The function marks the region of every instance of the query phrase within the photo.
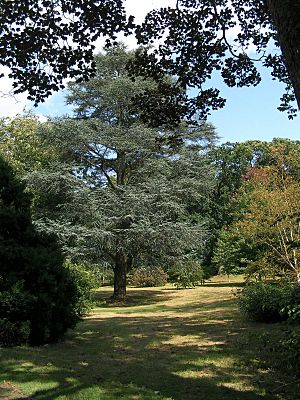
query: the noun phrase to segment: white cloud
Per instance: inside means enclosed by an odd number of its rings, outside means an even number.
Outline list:
[[[142,22],[147,13],[154,9],[164,7],[176,7],[176,0],[125,0],[124,5],[126,10],[127,16],[132,15],[135,17],[135,23],[139,24]],[[122,33],[118,35],[118,40],[122,42],[131,50],[137,47],[137,42],[134,36],[129,36],[125,37]],[[96,43],[96,52],[100,51],[104,48],[105,41],[104,39],[99,39]]]
[[[134,15],[135,17],[135,22],[137,23],[141,23],[146,14],[153,9],[164,7],[169,7],[167,6],[175,7],[176,3],[176,0],[146,0],[142,1],[138,0],[125,0],[125,5],[126,11],[128,15]]]
[[[40,113],[37,113],[35,114],[38,119],[41,123],[47,122],[48,120],[48,118]]]
[[[27,99],[27,94],[25,93],[13,96],[11,95],[13,79],[7,78],[10,70],[6,67],[0,67],[0,73],[4,73],[4,77],[0,79],[0,117],[12,117],[19,113],[22,113],[24,109],[28,107],[30,103]]]

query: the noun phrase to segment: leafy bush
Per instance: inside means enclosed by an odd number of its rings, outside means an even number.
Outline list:
[[[0,245],[0,256],[4,262],[1,266],[2,283],[1,281],[0,319],[5,319],[13,323],[30,321],[30,333],[28,337],[28,342],[34,345],[57,341],[65,332],[69,328],[73,328],[86,308],[86,304],[82,305],[82,291],[75,273],[63,266],[63,260],[54,238],[33,234],[31,238],[27,238],[28,242],[21,245],[14,243],[10,247],[8,243]],[[19,344],[21,339],[17,339],[14,344]],[[0,337],[0,341],[4,344],[5,340]]]
[[[247,285],[238,295],[240,307],[243,312],[255,321],[268,322],[273,322],[288,321],[280,325],[282,328],[275,337],[268,335],[264,338],[263,348],[269,351],[273,356],[275,365],[280,369],[289,370],[294,374],[300,375],[300,328],[299,324],[300,320],[300,286],[287,284],[284,285],[259,282]]]
[[[300,324],[300,286],[298,285],[286,285],[286,290],[285,303],[283,308],[281,311],[283,315],[287,318],[290,323],[295,324]]]
[[[78,274],[63,265],[63,258],[59,247],[54,237],[36,232],[31,220],[30,206],[31,200],[23,184],[16,179],[10,167],[0,158],[0,253],[0,344],[5,345],[16,345],[27,342],[34,345],[56,341],[63,335],[68,328],[73,328],[85,309],[82,303],[82,280],[78,278]]]
[[[288,319],[288,307],[291,303],[291,294],[293,289],[290,285],[283,286],[276,284],[261,282],[255,282],[247,285],[244,289],[239,292],[238,297],[239,306],[243,312],[253,320],[263,322],[279,322]]]
[[[24,316],[29,314],[30,310],[36,299],[33,295],[25,291],[24,288],[23,282],[19,281],[8,290],[2,291],[0,293],[0,344],[6,346],[17,345],[25,343],[29,340],[30,330],[30,321],[25,319],[23,320],[19,320],[20,315],[23,314]]]
[[[132,286],[139,287],[149,287],[164,286],[167,282],[167,277],[168,275],[164,272],[162,268],[158,267],[142,267],[135,270],[129,280],[129,282]]]
[[[288,323],[289,322],[280,323],[279,329],[265,332],[257,337],[258,342],[260,345],[262,353],[268,354],[268,362],[274,365],[278,369],[283,371],[286,373],[287,371],[293,375],[300,376],[300,326]]]
[[[7,347],[12,346],[20,345],[28,342],[30,333],[30,321],[25,321],[13,322],[3,317],[0,321],[0,345]]]
[[[170,282],[174,283],[177,288],[183,288],[194,287],[198,284],[202,282],[204,278],[204,272],[202,267],[199,261],[189,259],[191,260],[186,260],[176,264],[168,272]]]
[[[282,339],[279,342],[278,350],[279,356],[280,361],[282,365],[282,360],[284,360],[284,366],[288,369],[294,374],[300,376],[300,326],[295,326],[284,332]]]
[[[85,263],[74,263],[67,259],[64,264],[65,268],[69,271],[72,281],[75,285],[77,290],[78,298],[76,306],[76,311],[79,315],[90,310],[93,305],[92,294],[92,289],[96,289],[99,285],[97,277],[97,269],[92,265]]]

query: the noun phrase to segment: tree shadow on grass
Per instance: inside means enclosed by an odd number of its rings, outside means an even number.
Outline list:
[[[252,400],[297,399],[293,393],[290,397],[279,397],[271,391],[280,386],[282,378],[263,366],[255,347],[250,345],[243,339],[243,335],[251,329],[254,336],[261,330],[268,329],[263,325],[246,323],[240,319],[233,307],[232,300],[211,302],[195,308],[194,302],[189,306],[174,309],[171,313],[156,316],[134,314],[130,315],[114,314],[107,316],[101,314],[80,323],[75,331],[69,333],[63,343],[35,348],[2,349],[3,379],[27,386],[33,385],[34,391],[30,398],[37,400],[76,400],[110,400],[114,399],[143,400]],[[187,316],[187,311],[193,314]]]
[[[245,282],[234,282],[223,281],[219,282],[207,282],[200,286],[207,287],[225,287],[223,288],[229,287],[227,288],[233,287],[231,288],[243,287],[245,286]]]
[[[167,288],[171,291],[166,291],[165,287],[163,290],[147,289],[142,290],[138,289],[130,288],[127,292],[126,302],[117,304],[118,307],[133,307],[154,304],[160,302],[167,301],[172,295],[172,291],[177,289],[171,288]],[[93,298],[97,307],[106,308],[112,308],[116,307],[116,303],[107,303],[107,301],[110,297],[112,293],[105,290],[99,289],[93,293]]]

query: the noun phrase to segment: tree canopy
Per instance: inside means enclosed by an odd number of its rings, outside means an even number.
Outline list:
[[[300,142],[283,139],[275,139],[270,143],[256,142],[256,148],[256,157],[252,158],[251,166],[248,167],[247,172],[241,175],[239,189],[232,195],[228,205],[229,216],[220,233],[218,241],[214,251],[214,262],[228,272],[243,270],[251,276],[256,278],[281,276],[299,282],[299,181],[299,160]],[[245,148],[250,145],[246,141]],[[257,152],[259,146],[261,152]]]
[[[15,172],[21,177],[32,171],[42,169],[55,160],[56,156],[50,146],[44,147],[38,135],[38,130],[41,123],[39,122],[38,118],[30,114],[22,115],[18,115],[13,118],[4,118],[0,119],[0,155],[13,167]]]
[[[212,109],[217,109],[224,106],[226,100],[221,97],[219,89],[210,86],[210,81],[216,71],[219,71],[224,82],[230,87],[256,86],[260,83],[261,77],[257,67],[258,62],[263,66],[271,69],[271,76],[286,84],[286,92],[282,97],[279,109],[288,111],[289,117],[294,117],[297,109],[292,105],[296,95],[300,107],[299,46],[300,29],[298,18],[300,7],[300,1],[290,1],[236,0],[232,1],[224,0],[178,0],[174,8],[162,8],[149,12],[143,23],[135,29],[139,44],[147,45],[156,43],[158,39],[164,39],[149,55],[146,50],[141,49],[136,61],[132,66],[133,70],[139,69],[149,76],[155,76],[162,71],[176,76],[178,85],[184,88],[191,87],[198,89],[198,94],[187,101],[187,115],[194,115],[198,110],[203,118]],[[283,51],[271,52],[274,47]]]
[[[122,46],[115,46],[97,57],[98,72],[95,78],[86,83],[70,85],[69,101],[75,104],[77,113],[76,118],[59,118],[44,124],[41,132],[45,141],[55,148],[65,164],[52,172],[36,173],[32,182],[37,196],[36,205],[40,204],[40,223],[47,229],[56,231],[64,241],[65,249],[77,246],[79,252],[92,255],[98,263],[108,262],[114,268],[114,298],[123,299],[126,293],[126,276],[133,264],[137,266],[152,266],[161,263],[168,267],[176,259],[189,256],[204,246],[207,235],[204,210],[214,182],[214,175],[206,156],[207,149],[215,140],[214,128],[210,124],[200,123],[189,126],[183,122],[176,130],[151,128],[142,124],[138,109],[132,99],[135,94],[154,84],[152,80],[129,80],[125,65],[130,56]],[[198,219],[189,218],[189,213],[195,210],[199,213]]]
[[[10,68],[9,77],[13,78],[13,93],[18,93],[28,91],[28,98],[36,102],[42,101],[53,92],[63,88],[63,78],[69,78],[88,79],[95,71],[93,60],[94,42],[101,37],[105,37],[107,41],[114,40],[116,33],[121,32],[127,33],[131,24],[131,19],[127,22],[122,0],[86,0],[82,1],[64,0],[53,1],[45,0],[30,0],[19,2],[11,0],[5,0],[0,3],[0,44],[1,64]]]
[[[90,78],[97,70],[92,56],[96,40],[101,36],[106,37],[108,46],[114,41],[116,33],[121,32],[127,34],[134,32],[140,44],[148,46],[162,39],[161,43],[149,53],[148,49],[141,49],[137,58],[131,65],[132,75],[140,74],[160,80],[166,73],[177,77],[177,88],[165,86],[165,93],[170,95],[170,90],[178,93],[192,87],[198,89],[198,94],[193,98],[183,97],[177,105],[188,118],[198,113],[203,118],[213,109],[223,107],[226,101],[221,95],[218,88],[210,87],[210,81],[215,71],[219,71],[225,83],[229,86],[246,86],[257,85],[261,79],[260,74],[256,66],[257,62],[270,69],[272,77],[283,82],[286,86],[279,109],[287,111],[290,118],[294,117],[296,112],[293,102],[296,98],[300,105],[299,48],[300,30],[298,16],[300,12],[300,1],[286,0],[205,0],[178,0],[175,7],[162,8],[149,12],[141,26],[134,26],[132,17],[126,19],[122,0],[55,1],[39,0],[32,0],[20,3],[6,0],[0,4],[0,43],[1,65],[11,68],[9,76],[14,79],[14,94],[28,90],[30,99],[36,102],[43,101],[50,93],[63,87],[63,79],[68,77],[83,80]],[[155,108],[154,102],[149,103],[144,99],[143,103],[148,109]],[[249,54],[249,46],[254,47],[256,54],[253,59]],[[170,119],[174,116],[178,119],[173,107],[168,114]],[[275,48],[277,52],[271,52],[271,48]]]

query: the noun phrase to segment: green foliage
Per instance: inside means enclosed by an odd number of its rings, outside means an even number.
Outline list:
[[[63,258],[56,240],[49,235],[38,233],[31,222],[30,207],[30,196],[25,191],[25,186],[16,179],[11,168],[0,158],[0,235],[1,239],[0,246],[0,315],[2,336],[0,342],[5,345],[19,344],[26,341],[32,344],[41,344],[58,340],[65,332],[69,328],[74,326],[86,308],[82,301],[82,290],[83,282],[74,271],[69,270],[63,266]]]
[[[293,376],[300,376],[300,324],[291,324],[284,322],[280,323],[274,335],[272,331],[269,331],[261,335],[257,338],[262,351],[268,354],[272,361],[272,363],[277,369],[288,373]]]
[[[245,262],[238,263],[240,259],[245,260],[250,257],[246,254],[240,257],[240,247],[236,241],[240,242],[241,247],[245,247],[243,240],[248,248],[249,241],[244,240],[243,235],[239,235],[237,229],[231,227],[232,223],[242,218],[249,206],[249,197],[243,188],[245,183],[245,178],[249,169],[254,165],[259,165],[264,164],[269,157],[268,142],[252,141],[247,141],[242,143],[225,143],[211,148],[208,154],[209,159],[216,172],[216,183],[212,195],[211,204],[208,212],[210,216],[210,225],[211,235],[207,247],[208,250],[204,260],[204,265],[205,269],[214,267],[215,274],[221,269],[225,271],[241,271],[245,266]]]
[[[158,267],[140,267],[135,270],[130,277],[129,281],[130,285],[137,287],[153,287],[164,286],[167,282],[168,275],[162,268]]]
[[[68,77],[86,80],[96,71],[93,61],[94,41],[102,37],[106,37],[106,44],[115,39],[115,34],[121,31],[127,34],[132,26],[132,18],[128,22],[121,0],[86,0],[82,2],[75,2],[71,0],[60,0],[53,2],[46,0],[27,0],[21,7],[15,2],[7,1],[1,2],[0,7],[1,23],[0,44],[1,64],[11,68],[11,76],[15,81],[13,87],[13,93],[28,91],[28,99],[38,102],[48,97],[53,91],[58,91],[64,87],[63,80]]]
[[[300,375],[300,325],[291,327],[283,332],[282,338],[279,341],[279,345],[275,346],[275,348],[278,352],[278,357],[280,360],[279,366],[280,364],[282,369],[282,367],[287,368],[294,374],[298,376]]]
[[[170,282],[174,283],[177,288],[190,288],[194,287],[200,283],[204,280],[204,272],[201,264],[199,261],[192,259],[187,259],[180,262],[177,262],[174,266],[169,269],[168,273]]]
[[[64,266],[70,274],[71,279],[73,283],[76,287],[78,297],[75,310],[76,314],[81,315],[85,312],[89,311],[93,305],[92,296],[92,290],[97,288],[99,285],[97,278],[97,269],[90,265],[86,263],[74,263],[67,259],[64,263]]]
[[[18,115],[13,118],[4,118],[0,119],[0,154],[13,168],[15,172],[19,177],[23,177],[30,172],[46,168],[53,161],[57,158],[51,145],[44,146],[38,134],[38,131],[41,124],[35,116],[30,113],[27,113],[23,115]]]
[[[229,229],[222,229],[215,247],[213,260],[212,261],[219,273],[232,274],[241,274],[245,272],[245,269],[250,261],[252,260],[255,255],[254,243],[240,235],[239,230],[233,228]]]
[[[156,127],[161,126],[173,127],[179,124],[182,120],[182,112],[184,112],[184,106],[179,105],[187,96],[184,90],[176,85],[175,80],[163,74],[158,80],[151,79],[151,76],[145,77],[135,75],[134,78],[128,74],[128,66],[134,59],[136,51],[125,52],[125,45],[121,43],[106,50],[105,54],[98,54],[95,58],[96,72],[95,76],[86,82],[72,82],[68,85],[70,90],[67,96],[67,103],[74,105],[77,116],[86,118],[88,117],[99,118],[113,125],[120,123],[120,118],[123,126],[127,126],[131,124],[135,121],[139,121],[148,126]]]
[[[288,317],[289,322],[293,323],[294,324],[300,324],[300,286],[298,285],[294,285],[291,287],[291,291],[286,305],[283,310],[283,311]]]
[[[112,286],[114,283],[114,272],[111,266],[107,264],[105,265],[99,266],[97,265],[96,269],[94,273],[95,273],[96,280],[98,284],[98,286]]]
[[[290,119],[294,117],[298,111],[293,102],[295,98],[292,88],[293,83],[299,105],[300,93],[298,80],[299,62],[297,57],[293,56],[293,49],[300,48],[295,38],[299,36],[298,18],[300,7],[300,0],[281,2],[273,1],[233,0],[203,1],[178,0],[173,7],[162,7],[150,11],[142,24],[137,26],[136,34],[140,43],[144,45],[153,44],[156,39],[163,38],[163,44],[157,48],[153,46],[151,55],[142,50],[138,53],[136,62],[131,66],[133,73],[142,72],[146,75],[159,77],[165,72],[177,77],[178,86],[195,88],[196,97],[187,99],[187,114],[191,116],[197,113],[202,118],[207,116],[211,110],[221,108],[226,104],[218,89],[209,86],[213,70],[220,74],[220,78],[230,87],[238,87],[257,86],[261,80],[261,76],[256,66],[255,59],[259,60],[264,67],[271,68],[273,78],[285,83],[286,91],[281,99],[280,111],[288,111]],[[284,48],[283,55],[270,52],[271,43]],[[257,53],[254,58],[248,56],[246,49],[253,44]],[[236,29],[237,34],[233,39],[232,35]]]
[[[32,181],[35,193],[40,226],[56,233],[64,244],[64,250],[72,258],[75,251],[93,259],[99,265],[107,263],[114,269],[115,276],[123,279],[113,286],[123,288],[120,297],[125,297],[126,274],[135,265],[163,265],[197,250],[201,251],[208,235],[206,212],[209,198],[214,182],[214,172],[208,162],[206,154],[216,137],[214,129],[210,124],[200,122],[190,126],[184,122],[172,130],[166,128],[154,129],[141,123],[139,111],[131,97],[152,86],[154,81],[141,79],[131,82],[125,67],[130,56],[122,45],[117,45],[96,58],[98,68],[96,77],[88,83],[71,84],[68,101],[75,105],[78,118],[57,118],[43,125],[41,132],[44,141],[54,147],[65,162],[64,166],[59,165],[55,171],[34,174]]]
[[[20,321],[12,322],[8,319],[4,318],[0,318],[0,345],[5,347],[16,346],[21,345],[28,342],[30,334],[30,321]]]
[[[218,175],[218,189],[219,195],[216,196],[216,205],[213,209],[218,216],[218,210],[223,210],[226,216],[219,219],[220,225],[224,224],[221,230],[214,236],[218,238],[213,250],[213,264],[227,272],[239,270],[243,270],[249,279],[256,279],[280,277],[294,281],[300,281],[298,264],[299,252],[298,246],[299,238],[298,224],[299,216],[299,164],[300,142],[286,139],[274,139],[271,143],[261,142],[246,142],[237,146],[224,147],[220,153],[220,158],[216,160]],[[235,170],[240,172],[240,176],[231,175]],[[230,190],[231,179],[236,192]],[[229,182],[225,181],[229,176]]]
[[[0,291],[0,345],[4,346],[19,345],[28,342],[30,334],[30,318],[29,316],[34,304],[37,300],[36,296],[25,290],[23,281],[18,281],[7,290]],[[29,319],[25,319],[27,315]]]
[[[266,167],[253,171],[253,175],[251,179],[253,186],[251,193],[251,203],[249,208],[242,221],[237,224],[241,234],[246,240],[250,240],[260,247],[262,251],[256,261],[264,275],[271,277],[280,276],[284,279],[288,279],[294,282],[300,282],[300,272],[298,260],[300,256],[299,243],[299,210],[300,200],[299,195],[300,183],[282,169],[280,157],[279,157],[277,166]]]
[[[287,110],[292,118],[296,111],[292,103],[295,98],[292,88],[293,84],[299,106],[299,67],[297,55],[299,30],[298,26],[299,0],[282,2],[270,1],[236,0],[232,1],[224,0],[202,2],[187,0],[178,0],[173,7],[163,7],[150,11],[143,24],[133,25],[133,16],[127,19],[122,0],[88,0],[81,2],[69,0],[50,2],[46,0],[28,0],[20,7],[15,1],[1,1],[0,6],[1,26],[0,43],[1,65],[11,68],[9,75],[14,79],[13,93],[28,92],[28,98],[38,103],[55,91],[62,89],[65,78],[76,78],[80,81],[87,81],[96,71],[93,56],[96,41],[104,35],[106,46],[111,45],[116,38],[116,33],[122,32],[126,35],[135,32],[138,43],[149,47],[158,40],[164,39],[160,46],[153,46],[152,53],[148,55],[146,49],[141,50],[136,62],[130,67],[134,76],[141,71],[146,76],[153,76],[159,81],[166,73],[177,77],[176,85],[171,88],[166,84],[165,91],[165,102],[160,102],[167,111],[170,97],[182,88],[196,88],[199,92],[195,99],[185,95],[170,108],[167,118],[178,117],[177,109],[187,117],[196,115],[203,119],[213,110],[223,107],[225,102],[216,88],[206,86],[215,70],[220,74],[220,78],[229,86],[243,87],[260,84],[261,78],[254,59],[259,59],[260,64],[272,70],[272,77],[286,84],[286,93],[282,96],[280,110]],[[251,59],[246,51],[250,45],[256,48],[257,56]],[[159,109],[153,100],[150,104],[146,99],[144,107]],[[283,55],[277,53],[280,45],[283,49]],[[270,48],[277,48],[274,54],[270,53]],[[161,123],[166,120],[166,116],[162,114]],[[232,36],[233,32],[239,32],[233,40]]]
[[[291,302],[291,295],[293,288],[290,286],[261,282],[257,282],[246,285],[238,294],[238,301],[242,312],[255,321],[266,322],[276,322],[286,320],[288,319],[287,307]]]

